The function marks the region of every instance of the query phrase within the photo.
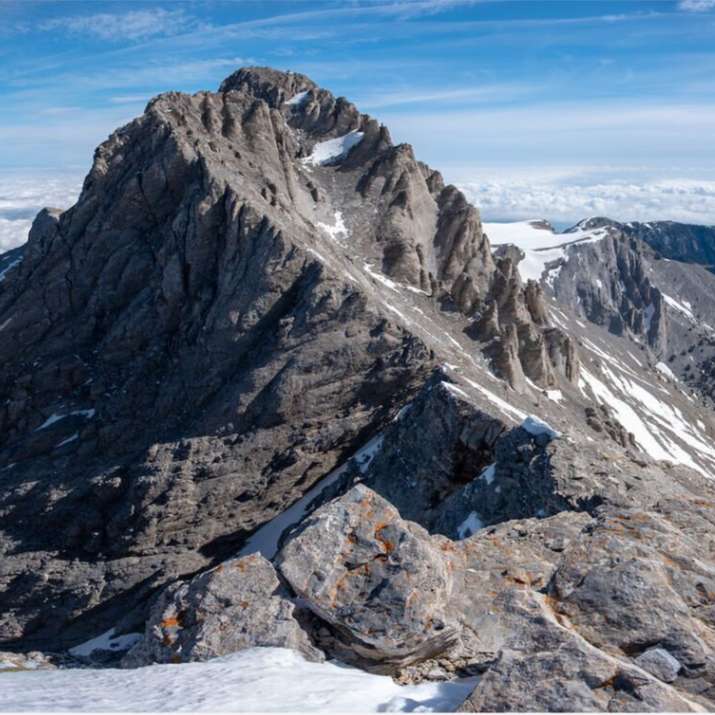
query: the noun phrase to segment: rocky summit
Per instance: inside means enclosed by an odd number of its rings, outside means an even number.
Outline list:
[[[124,668],[209,660],[255,647],[291,649],[312,664],[334,659],[402,683],[469,682],[465,711],[697,711],[715,708],[715,344],[712,228],[588,219],[560,234],[543,221],[488,225],[459,191],[372,118],[300,74],[247,67],[229,76],[216,92],[162,94],[99,147],[77,203],[69,210],[44,209],[34,221],[27,244],[0,257],[0,661],[19,668],[119,665]]]

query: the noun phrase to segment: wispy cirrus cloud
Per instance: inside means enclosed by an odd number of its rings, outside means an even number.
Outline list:
[[[389,91],[356,99],[356,103],[362,108],[370,110],[386,107],[421,104],[434,102],[443,103],[471,103],[503,101],[525,96],[538,90],[534,85],[520,84],[509,84],[483,85],[466,87],[417,91]]]
[[[233,56],[170,62],[160,58],[148,60],[127,62],[118,67],[108,67],[73,69],[57,73],[50,79],[36,72],[32,77],[24,76],[6,78],[6,86],[10,88],[18,87],[18,91],[30,91],[34,88],[42,89],[50,85],[71,85],[75,91],[104,90],[147,87],[151,90],[162,91],[175,89],[177,85],[189,82],[200,82],[220,72],[219,79],[227,72],[233,71],[241,66],[253,64],[254,60],[250,58]],[[130,96],[135,99],[140,94],[132,92]]]
[[[42,31],[63,31],[78,35],[86,35],[103,40],[112,41],[143,40],[151,37],[173,35],[183,32],[198,24],[196,19],[185,14],[183,10],[169,10],[161,8],[134,10],[121,13],[98,13],[86,15],[72,15],[48,19],[41,22],[33,28]]]
[[[705,12],[714,8],[715,8],[715,0],[680,0],[679,5],[679,9],[691,12]]]

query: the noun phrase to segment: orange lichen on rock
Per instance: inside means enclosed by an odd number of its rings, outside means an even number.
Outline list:
[[[389,523],[380,523],[375,529],[374,534],[376,539],[383,547],[386,554],[392,553],[395,549],[395,545],[389,540],[382,535],[382,531],[389,526]]]

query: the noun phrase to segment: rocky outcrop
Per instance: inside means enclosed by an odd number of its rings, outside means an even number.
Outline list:
[[[144,637],[125,658],[125,666],[206,659],[253,646],[287,646],[311,659],[336,658],[408,682],[480,675],[465,710],[692,710],[715,703],[712,529],[713,485],[702,473],[645,455],[650,446],[708,474],[710,418],[661,366],[655,376],[648,363],[685,335],[715,301],[702,274],[695,271],[698,299],[678,306],[665,279],[685,283],[684,274],[657,270],[658,257],[635,238],[613,234],[568,250],[549,284],[521,281],[519,248],[492,250],[476,209],[376,121],[299,75],[252,67],[235,73],[215,93],[163,94],[99,148],[76,207],[39,214],[26,247],[0,259],[0,639],[7,648],[63,650],[115,626],[122,635],[144,626]],[[592,322],[580,324],[583,359],[569,330],[583,316]],[[643,352],[630,356],[628,339],[641,340]]]
[[[602,404],[595,407],[589,406],[585,408],[586,423],[590,428],[599,433],[603,432],[609,435],[609,437],[623,447],[630,447],[637,448],[633,434],[627,431],[619,421],[613,416],[612,412],[607,405]]]
[[[537,384],[547,387],[558,383],[560,378],[575,383],[578,378],[579,359],[576,347],[571,338],[560,329],[550,324],[542,287],[531,279],[524,286],[517,265],[525,256],[515,246],[505,245],[495,251],[497,275],[475,319],[467,331],[470,336],[485,343],[484,352],[489,357],[493,369],[513,387],[523,391],[527,379]]]
[[[319,621],[315,628],[327,652],[369,668],[390,672],[401,680],[435,679],[481,673],[478,685],[463,710],[594,710],[689,711],[701,709],[709,700],[713,644],[708,607],[708,567],[694,567],[698,542],[709,527],[708,503],[714,492],[708,485],[706,500],[694,496],[701,486],[676,473],[669,495],[654,495],[651,509],[617,507],[611,497],[590,513],[575,507],[545,518],[509,519],[458,542],[428,535],[422,529],[401,519],[392,507],[363,485],[316,511],[287,543],[279,558],[279,568]],[[434,614],[449,637],[434,638]]]
[[[580,245],[574,244],[553,282],[553,290],[560,302],[569,305],[576,305],[579,313],[591,322],[606,328],[615,335],[628,335],[644,342],[657,353],[661,353],[668,348],[668,326],[665,303],[661,293],[653,283],[649,271],[652,252],[647,246],[636,239],[630,239],[617,232],[601,240]],[[590,225],[580,227],[591,228],[595,227]]]
[[[3,672],[20,671],[49,670],[58,668],[47,655],[39,652],[18,653],[8,652],[0,652],[0,676]]]
[[[646,348],[649,363],[666,365],[669,372],[688,386],[689,390],[712,406],[714,391],[711,366],[715,344],[715,330],[709,322],[715,304],[715,277],[706,267],[680,261],[706,262],[708,228],[703,226],[695,245],[686,248],[693,236],[688,227],[669,222],[623,224],[600,218],[582,222],[573,228],[583,230],[606,227],[609,236],[601,240],[569,244],[561,267],[549,285],[558,303],[570,306],[583,318],[635,343],[634,349]],[[672,245],[674,250],[659,252],[658,246]],[[685,239],[682,250],[675,248]]]
[[[134,667],[155,663],[174,663],[206,660],[253,647],[284,647],[297,651],[308,660],[323,660],[323,654],[315,648],[295,617],[294,605],[282,588],[272,565],[257,553],[223,563],[187,582],[173,584],[161,593],[151,611],[144,636],[124,657],[122,663],[123,667]]]
[[[432,357],[422,342],[398,323],[388,322],[365,290],[315,257],[317,205],[328,207],[325,184],[313,199],[318,180],[300,162],[314,143],[331,135],[313,134],[300,145],[290,124],[303,115],[288,105],[279,110],[246,89],[195,95],[166,94],[151,102],[144,115],[116,133],[99,149],[77,205],[63,214],[42,213],[35,223],[22,261],[0,284],[1,363],[0,458],[4,466],[1,495],[0,641],[25,645],[53,642],[68,646],[102,632],[162,585],[228,558],[254,529],[281,512],[389,418],[432,369]],[[340,115],[354,115],[345,102],[332,108]],[[49,600],[58,605],[50,618],[43,605]],[[48,576],[41,584],[30,575],[37,570]],[[343,131],[340,116],[329,131]],[[47,528],[34,529],[38,515]]]
[[[647,244],[662,257],[670,260],[701,264],[712,271],[715,264],[715,227],[681,223],[672,221],[632,222],[622,223],[601,217],[581,221],[580,226],[612,226],[627,236],[635,238]]]

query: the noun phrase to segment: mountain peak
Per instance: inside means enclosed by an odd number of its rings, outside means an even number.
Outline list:
[[[568,233],[586,230],[590,230],[608,227],[617,227],[621,225],[619,223],[607,217],[600,216],[588,217],[590,218],[583,219],[573,226],[565,231],[563,233]]]
[[[224,93],[232,91],[245,91],[267,101],[271,106],[278,106],[303,92],[319,89],[317,84],[305,75],[289,71],[282,71],[266,67],[244,67],[229,75],[220,85],[219,92]]]

